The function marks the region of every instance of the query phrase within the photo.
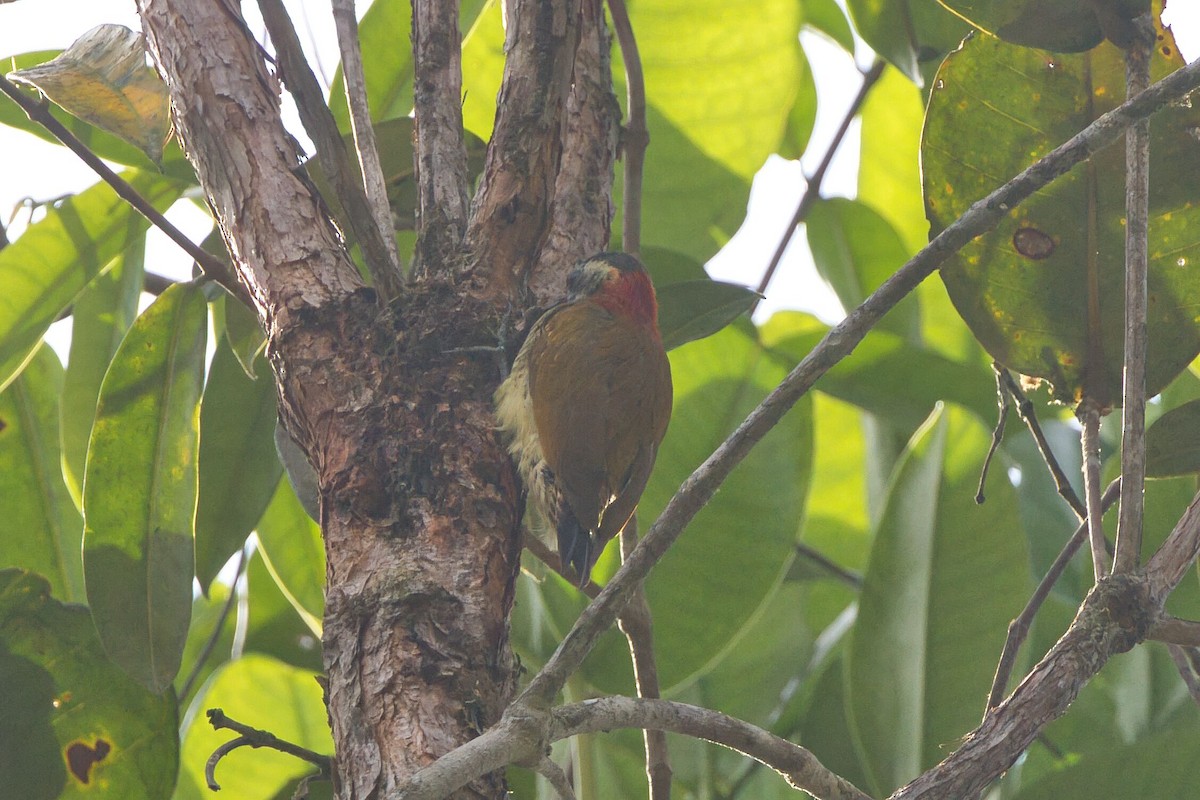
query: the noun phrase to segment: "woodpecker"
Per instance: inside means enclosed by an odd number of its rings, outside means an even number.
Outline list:
[[[510,373],[495,393],[496,416],[534,508],[556,531],[560,560],[574,569],[581,587],[587,583],[592,567],[606,543],[619,533],[633,514],[647,482],[670,417],[672,402],[672,378],[657,323],[657,302],[651,281],[643,265],[630,254],[609,252],[578,262],[568,274],[566,300],[550,308],[534,325],[518,353]]]

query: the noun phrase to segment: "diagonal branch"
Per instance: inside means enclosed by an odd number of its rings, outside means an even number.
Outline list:
[[[401,290],[398,260],[394,256],[394,245],[389,251],[383,234],[391,235],[391,225],[381,228],[378,224],[357,173],[349,158],[332,114],[325,102],[322,89],[304,55],[300,41],[281,0],[259,0],[259,6],[269,35],[276,48],[281,76],[295,99],[301,121],[317,149],[316,158],[329,180],[345,212],[345,221],[360,245],[370,274],[381,297],[385,302],[399,295]]]
[[[353,0],[333,0],[332,8],[343,65],[343,81],[351,116],[351,125],[360,172],[370,212],[388,257],[388,272],[398,280],[400,273],[400,261],[393,231],[394,227],[367,97],[364,69]],[[398,287],[390,285],[385,297],[394,297]]]
[[[468,162],[463,130],[461,49],[457,3],[438,0],[413,0],[412,33],[414,66],[415,148],[414,155],[418,189],[417,218],[418,241],[414,258],[414,272],[419,274],[429,270],[444,271],[456,260],[465,234],[468,214]]]
[[[494,295],[509,298],[525,281],[546,238],[552,214],[556,178],[562,151],[563,110],[570,84],[579,30],[582,0],[510,0],[504,73],[497,101],[497,117],[485,161],[482,184],[474,200],[466,237],[475,261],[491,273],[480,277]]]

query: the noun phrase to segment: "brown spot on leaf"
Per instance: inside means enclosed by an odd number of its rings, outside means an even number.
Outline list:
[[[1049,257],[1054,251],[1057,245],[1053,238],[1047,234],[1033,227],[1021,227],[1013,234],[1013,245],[1019,254],[1033,260],[1040,260]]]
[[[91,768],[105,759],[111,751],[111,746],[106,740],[98,739],[93,747],[81,742],[73,742],[66,749],[65,756],[71,774],[84,785],[89,784]]]

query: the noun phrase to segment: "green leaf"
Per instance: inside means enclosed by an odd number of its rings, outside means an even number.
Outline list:
[[[1068,797],[1125,797],[1143,800],[1171,800],[1191,796],[1195,789],[1195,765],[1200,756],[1200,735],[1194,728],[1161,733],[1133,744],[1112,746],[1085,754],[1060,771],[1034,783],[1016,794],[1013,800],[1057,800]]]
[[[1109,147],[1069,172],[1010,212],[994,231],[974,240],[943,265],[940,272],[954,304],[981,343],[996,360],[1021,373],[1047,380],[1057,400],[1073,404],[1086,395],[1103,407],[1120,403],[1124,330],[1124,148]],[[979,35],[946,60],[931,97],[922,148],[926,201],[935,232],[945,228],[975,201],[1121,101],[1126,73],[1122,51],[1107,43],[1086,54],[1053,56]],[[1200,207],[1194,207],[1194,187],[1200,183],[1200,167],[1191,130],[1200,125],[1200,109],[1173,105],[1151,118],[1151,173],[1171,179],[1153,181],[1150,188],[1147,393],[1156,394],[1200,352],[1200,329],[1194,320],[1200,292],[1195,270],[1200,262]],[[1167,32],[1162,47],[1153,50],[1152,73],[1155,81],[1183,64]]]
[[[320,528],[306,512],[286,479],[277,480],[277,489],[258,525],[258,537],[264,562],[284,595],[316,637],[320,636],[324,609],[325,553]]]
[[[171,131],[170,104],[167,88],[155,70],[145,62],[146,45],[142,35],[121,25],[103,24],[88,31],[57,57],[47,63],[9,73],[10,80],[31,84],[70,113],[115,134],[144,152],[152,162],[161,163],[165,143]]]
[[[671,350],[688,342],[704,338],[717,332],[751,309],[762,296],[757,292],[741,285],[705,279],[664,285],[658,290],[659,312],[659,325],[665,349]]]
[[[1118,33],[1134,18],[1151,10],[1149,0],[1039,0],[940,0],[943,4],[978,28],[1013,44],[1062,52],[1079,52],[1093,48],[1105,38],[1105,29]],[[1101,13],[1107,17],[1102,22]]]
[[[949,12],[935,0],[908,0],[904,3],[888,2],[884,0],[847,0],[847,7],[857,31],[873,50],[893,64],[919,86],[928,84],[943,57],[957,46],[970,29],[969,25]]]
[[[230,717],[252,727],[268,730],[281,739],[316,752],[333,753],[326,711],[316,674],[266,657],[251,655],[223,665],[214,675],[203,700],[204,708],[220,708]],[[292,756],[267,748],[241,747],[222,758],[215,772],[223,794],[233,798],[270,798],[288,781],[312,772],[312,766]],[[203,789],[205,764],[216,749],[235,736],[228,730],[215,730],[203,719],[193,721],[185,734],[182,748],[183,764],[180,799],[211,797],[211,793]]]
[[[1009,621],[1019,612],[1028,588],[1028,560],[1024,536],[1016,520],[1015,494],[1010,486],[996,480],[983,507],[973,503],[974,488],[989,441],[987,431],[958,410],[941,409],[916,433],[897,466],[876,532],[848,654],[847,687],[855,737],[874,792],[881,795],[907,782],[944,757],[946,743],[956,741],[976,726]]]
[[[818,96],[812,69],[806,55],[802,50],[800,62],[799,79],[796,97],[788,117],[785,134],[778,150],[780,156],[790,159],[800,159],[809,143],[816,119]]]
[[[648,95],[647,121],[652,144],[646,164],[643,195],[643,245],[663,246],[706,262],[733,234],[743,221],[751,180],[768,156],[779,149],[791,114],[806,77],[798,35],[802,20],[800,4],[788,0],[754,0],[733,5],[703,6],[681,0],[641,0],[630,8],[631,21],[637,33]]]
[[[258,358],[265,349],[266,339],[257,316],[253,311],[241,303],[228,296],[222,296],[212,303],[215,330],[221,332],[223,338],[232,349],[247,376],[253,379],[257,379],[259,372]]]
[[[818,201],[811,209],[805,226],[810,247],[818,273],[834,290],[846,312],[855,308],[873,291],[905,263],[907,254],[904,244],[886,219],[868,206],[853,200],[836,198]],[[915,298],[907,298],[889,312],[875,329],[889,331],[911,340],[919,340],[919,312]]]
[[[259,550],[251,556],[246,572],[246,591],[248,599],[248,619],[246,625],[245,651],[261,653],[305,669],[320,670],[322,666],[321,642],[282,592],[277,581],[265,564]]]
[[[84,493],[84,566],[88,598],[98,633],[110,657],[138,681],[156,692],[169,687],[178,669],[190,619],[193,570],[193,532],[197,491],[198,421],[207,328],[207,309],[201,288],[194,284],[177,284],[168,288],[135,322],[117,352],[103,382],[87,460]]]
[[[84,597],[82,564],[79,553],[82,530],[82,521],[64,483],[60,466],[58,405],[63,381],[62,368],[53,350],[48,345],[41,345],[22,374],[0,395],[0,494],[5,512],[0,516],[0,567],[21,566],[46,576],[56,598],[80,603]]]
[[[0,251],[0,284],[6,288],[0,295],[0,391],[16,375],[50,325],[90,281],[141,236],[148,224],[106,185],[99,184],[57,205],[40,221],[30,226],[20,238]],[[179,197],[182,188],[174,181],[144,172],[125,175],[137,192],[161,212]]]
[[[1146,476],[1152,478],[1169,477],[1188,474],[1200,471],[1200,400],[1195,400],[1165,413],[1148,428],[1145,435],[1146,457]]]
[[[170,798],[179,764],[177,704],[172,691],[157,696],[133,681],[107,659],[85,608],[50,599],[48,583],[39,576],[20,570],[0,571],[0,693],[0,741],[4,742],[4,755],[0,759],[0,782],[6,796],[28,800],[99,797],[163,799]]]
[[[200,416],[199,493],[195,524],[196,548],[196,575],[205,591],[229,557],[241,547],[266,509],[283,472],[272,440],[277,417],[275,387],[270,371],[266,370],[255,380],[247,376],[227,339],[222,337],[218,342],[204,390]]]
[[[839,45],[853,56],[855,48],[854,38],[848,19],[840,6],[833,0],[805,0],[804,6],[805,26],[820,32]]]
[[[72,307],[72,332],[69,358],[63,386],[61,420],[62,460],[63,472],[73,496],[81,503],[82,485],[88,442],[95,417],[97,399],[104,374],[123,337],[135,318],[144,276],[145,233],[132,241],[127,249],[77,297]]]

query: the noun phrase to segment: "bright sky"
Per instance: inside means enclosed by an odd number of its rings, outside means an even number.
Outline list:
[[[809,153],[801,164],[773,157],[755,180],[746,223],[725,249],[708,266],[714,277],[745,283],[757,283],[803,192],[805,174],[814,168],[858,87],[846,85],[851,59],[840,48],[816,36],[805,35],[805,49],[816,76],[819,96],[818,115]],[[48,199],[85,188],[96,181],[95,175],[64,149],[5,126],[0,126],[0,218],[13,236],[19,235],[28,218],[27,212],[14,209],[26,198]],[[91,28],[102,23],[119,23],[136,29],[139,25],[131,0],[42,0],[0,4],[0,57],[44,49],[62,49]],[[811,310],[827,318],[836,315],[837,304],[830,290],[816,277],[801,234],[794,238],[759,314],[764,316],[783,307]],[[338,61],[329,6],[327,0],[285,0],[299,29],[320,70],[329,74]],[[1192,0],[1172,0],[1165,16],[1189,62],[1200,55],[1200,4]],[[859,131],[853,127],[824,182],[824,194],[831,196],[854,196]],[[146,269],[175,278],[190,275],[190,260],[160,234],[150,232]],[[187,203],[179,203],[167,216],[196,241],[207,234],[209,225],[206,215]],[[255,2],[242,4],[248,15],[257,10]],[[869,63],[870,53],[859,53],[859,63]],[[262,24],[248,18],[252,30],[261,30]],[[369,4],[359,2],[360,13]]]

